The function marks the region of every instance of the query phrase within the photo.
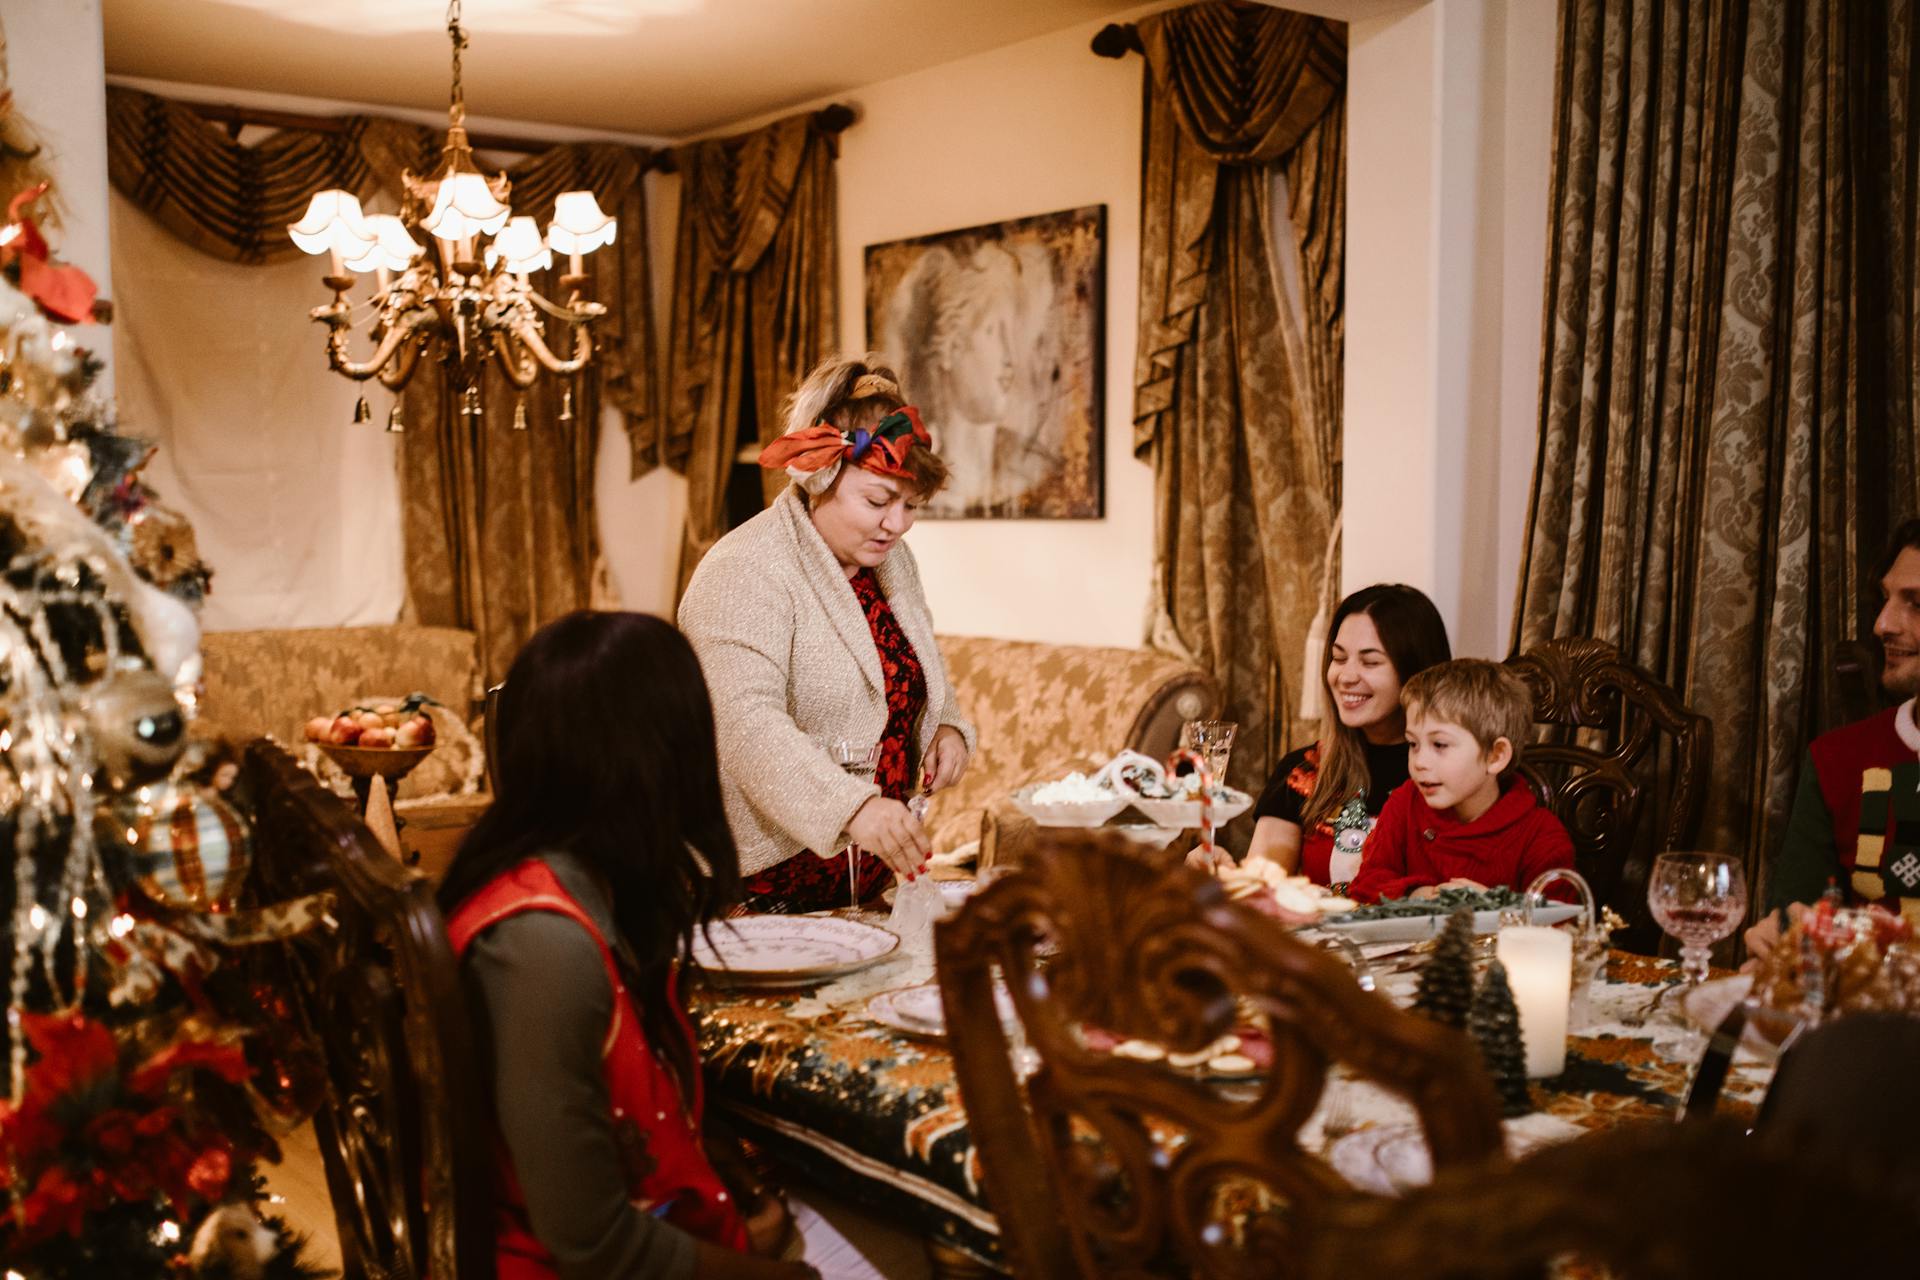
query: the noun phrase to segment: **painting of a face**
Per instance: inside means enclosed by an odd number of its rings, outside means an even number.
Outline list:
[[[908,397],[917,405],[951,471],[949,482],[922,513],[928,517],[1098,517],[1102,510],[1102,348],[1104,205],[873,246],[866,249],[868,344],[896,356]]]

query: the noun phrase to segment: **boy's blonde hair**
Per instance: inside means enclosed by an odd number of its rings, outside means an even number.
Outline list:
[[[1425,669],[1406,682],[1401,691],[1401,701],[1410,718],[1417,715],[1458,725],[1472,735],[1483,754],[1491,751],[1497,739],[1507,738],[1514,756],[1508,767],[1518,762],[1531,731],[1533,698],[1529,687],[1519,676],[1502,664],[1482,659],[1454,659]]]

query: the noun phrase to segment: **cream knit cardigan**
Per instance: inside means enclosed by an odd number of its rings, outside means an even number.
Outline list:
[[[829,854],[844,847],[846,825],[879,786],[844,772],[829,757],[822,742],[840,738],[866,745],[880,741],[887,717],[884,678],[870,628],[845,573],[815,529],[798,487],[791,484],[769,508],[724,536],[699,564],[679,607],[678,622],[698,654],[714,706],[723,794],[744,875],[761,871],[806,849]],[[924,669],[928,699],[916,729],[917,759],[923,759],[938,727],[951,724],[973,750],[976,732],[960,713],[935,638],[914,557],[902,542],[876,571],[878,582]]]

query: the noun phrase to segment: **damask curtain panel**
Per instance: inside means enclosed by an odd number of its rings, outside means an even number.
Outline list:
[[[1206,3],[1151,16],[1137,26],[1147,56],[1139,336],[1135,381],[1135,453],[1152,463],[1157,483],[1153,643],[1206,667],[1223,685],[1229,716],[1241,725],[1230,772],[1237,785],[1257,787],[1300,727],[1290,692],[1301,687],[1300,643],[1319,604],[1322,563],[1337,507],[1343,258],[1345,25],[1257,4]],[[1284,340],[1279,255],[1294,255],[1300,267],[1302,361]],[[1285,177],[1288,209],[1275,209],[1275,170]],[[1276,222],[1295,243],[1275,243]]]
[[[1715,724],[1704,846],[1745,855],[1759,903],[1834,644],[1866,634],[1878,598],[1871,569],[1892,523],[1916,511],[1916,240],[1912,0],[1860,5],[1846,0],[1562,0],[1539,448],[1515,625],[1517,649],[1560,635],[1596,635],[1671,685]]]
[[[622,223],[619,239],[593,257],[592,288],[608,314],[593,326],[597,357],[582,376],[561,382],[545,377],[521,399],[490,371],[483,386],[479,418],[462,416],[431,368],[416,375],[401,404],[408,612],[418,622],[474,628],[489,678],[499,677],[530,632],[555,615],[593,603],[600,573],[592,474],[602,407],[618,410],[627,428],[635,477],[662,461],[662,417],[656,406],[643,155],[621,145],[569,144],[532,156],[509,170],[513,210],[546,220],[560,191],[586,188]],[[286,232],[314,192],[333,186],[398,202],[403,170],[431,171],[441,136],[419,125],[365,117],[349,118],[337,133],[288,130],[246,147],[181,104],[128,89],[109,91],[109,174],[115,188],[190,245],[230,262],[261,263],[298,255]],[[558,271],[539,273],[538,288],[557,297]],[[524,403],[527,431],[512,431],[516,405]],[[566,355],[567,339],[556,330],[549,338]]]
[[[788,118],[750,133],[689,144],[674,152],[683,183],[677,233],[667,372],[667,410],[663,460],[688,479],[688,511],[679,578],[681,590],[708,549],[727,531],[726,490],[742,446],[742,416],[752,404],[754,440],[766,444],[780,433],[780,405],[802,376],[837,345],[835,134],[811,114]],[[786,480],[774,476],[764,496],[771,497]]]

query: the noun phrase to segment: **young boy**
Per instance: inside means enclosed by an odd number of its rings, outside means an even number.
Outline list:
[[[1362,903],[1410,896],[1431,897],[1444,887],[1483,889],[1500,884],[1522,890],[1544,870],[1573,866],[1572,843],[1560,821],[1537,804],[1530,787],[1512,771],[1531,724],[1531,698],[1525,682],[1497,662],[1462,658],[1428,668],[1406,682],[1400,696],[1407,714],[1410,779],[1390,795],[1364,847],[1362,866],[1348,893]]]

